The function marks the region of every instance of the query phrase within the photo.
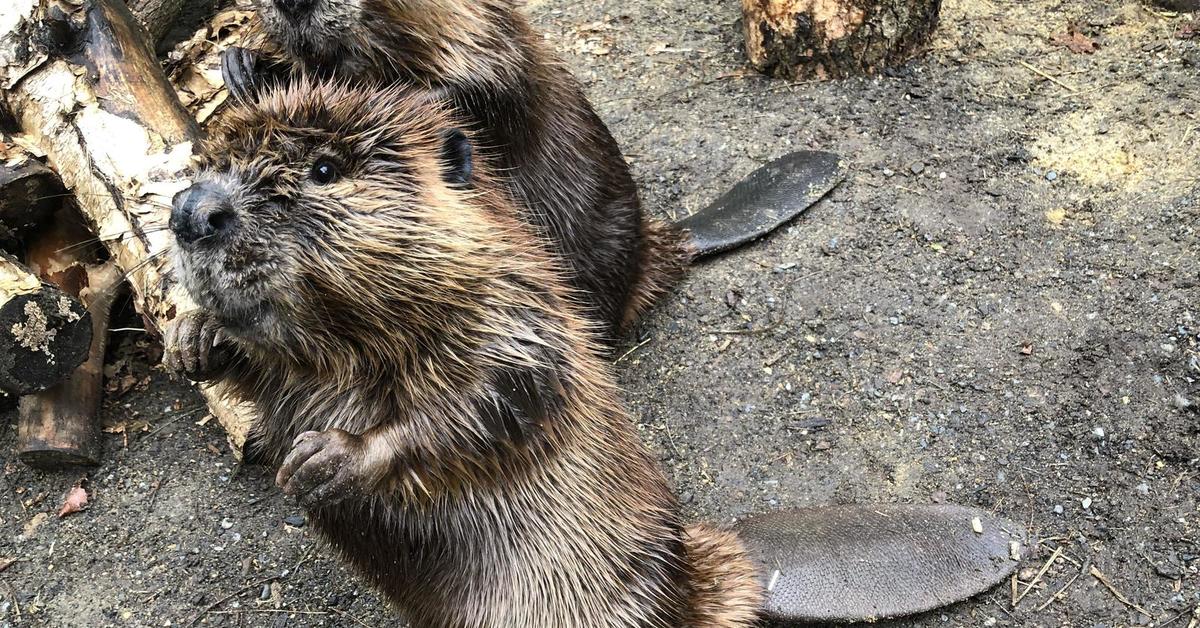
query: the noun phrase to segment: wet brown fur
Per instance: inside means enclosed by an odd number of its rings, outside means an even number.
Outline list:
[[[425,96],[395,89],[372,93],[332,84],[300,84],[266,94],[256,107],[234,109],[203,150],[206,162],[197,180],[220,187],[236,211],[236,230],[223,241],[181,246],[175,261],[180,278],[208,315],[218,319],[242,354],[221,376],[259,407],[252,439],[274,465],[283,462],[298,434],[313,430],[347,439],[358,483],[344,501],[313,506],[312,520],[333,546],[406,615],[413,627],[740,628],[751,626],[762,595],[744,551],[732,534],[698,526],[684,530],[675,499],[625,413],[604,362],[593,351],[595,330],[571,306],[554,257],[540,248],[485,162],[477,165],[468,188],[451,187],[441,178],[440,133],[457,125],[450,108]],[[320,187],[305,178],[312,162],[323,155],[335,155],[345,171],[340,180]]]
[[[607,324],[606,335],[611,338],[621,333],[680,278],[691,254],[680,231],[643,216],[636,187],[617,143],[591,107],[574,77],[547,47],[512,0],[319,0],[311,18],[297,24],[280,15],[269,0],[259,0],[258,45],[278,58],[310,72],[386,84],[399,79],[440,91],[471,119],[483,151],[495,156],[496,170],[507,177],[525,218],[567,261],[568,280],[579,290],[590,316]]]

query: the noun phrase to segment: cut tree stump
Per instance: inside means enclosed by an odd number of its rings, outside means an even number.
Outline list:
[[[8,254],[0,253],[0,390],[10,394],[26,394],[42,390],[63,380],[86,358],[92,339],[92,328],[89,314],[78,301],[54,286],[42,281]]]
[[[919,52],[928,41],[938,22],[941,0],[742,0],[747,55],[752,65],[759,71],[778,77],[798,80],[836,78],[875,73],[903,63]]]
[[[104,362],[111,310],[123,279],[114,263],[85,267],[80,297],[89,313],[92,327],[92,340],[87,358],[65,381],[42,392],[20,398],[17,450],[20,459],[30,466],[45,470],[56,470],[71,466],[100,464],[102,449],[98,412],[101,406]]]
[[[75,194],[82,213],[126,275],[148,330],[160,330],[181,314],[196,307],[183,289],[164,272],[171,240],[167,227],[172,196],[187,186],[193,147],[199,136],[195,122],[181,106],[152,51],[148,37],[121,0],[92,0],[77,8],[45,0],[8,0],[0,5],[0,92],[26,136],[36,143],[69,191]],[[211,411],[226,428],[236,452],[240,452],[252,415],[248,406],[226,396],[218,387],[202,387]],[[59,16],[66,6],[68,23]]]
[[[42,223],[63,203],[64,197],[62,186],[57,175],[28,152],[17,145],[11,137],[0,133],[0,248],[15,250],[23,236],[35,226]]]

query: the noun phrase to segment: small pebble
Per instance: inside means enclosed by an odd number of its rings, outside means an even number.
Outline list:
[[[1143,482],[1137,485],[1136,489],[1139,494],[1145,496],[1149,495],[1149,488],[1148,484]]]
[[[1058,515],[1062,515],[1064,512],[1064,507],[1060,504],[1056,504],[1053,509],[1054,514]]]
[[[972,519],[971,523],[973,531],[977,534],[983,534],[983,528],[982,523],[980,518],[977,517]]]
[[[1058,172],[1051,170],[1046,173],[1045,176],[1046,180],[1053,182],[1058,179]]]
[[[222,528],[227,530],[233,527],[234,522],[228,519],[229,518],[225,518],[219,523]]]
[[[260,594],[260,600],[266,600],[270,599],[271,595],[271,586],[269,583],[263,585]]]
[[[894,176],[895,172],[893,170],[886,168],[882,169],[882,174],[886,177],[890,177]]]
[[[1085,497],[1082,501],[1082,506],[1085,510],[1090,509],[1093,500],[1089,497]]]
[[[297,515],[292,515],[284,518],[284,523],[290,526],[295,527],[301,527],[305,526],[306,522],[305,516]]]
[[[1093,438],[1097,440],[1101,440],[1105,438],[1105,431],[1103,427],[1096,426],[1092,431]]]
[[[920,175],[925,169],[925,163],[918,162],[909,167],[911,172],[916,175]]]

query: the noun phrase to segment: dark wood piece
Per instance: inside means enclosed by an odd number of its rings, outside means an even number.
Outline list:
[[[0,390],[12,394],[26,394],[42,390],[63,380],[86,358],[92,339],[91,317],[78,301],[53,285],[40,280],[14,258],[0,252]]]
[[[742,0],[747,53],[751,63],[758,70],[778,77],[791,79],[836,78],[873,73],[903,63],[920,51],[928,41],[938,22],[941,0]]]
[[[61,183],[56,175],[40,161],[16,145],[10,137],[0,134],[0,248],[15,250],[24,235],[48,218],[55,209],[62,205],[64,193]]]
[[[113,303],[120,290],[122,275],[114,264],[87,267],[81,297],[88,310],[92,327],[92,340],[87,360],[65,381],[41,393],[24,397],[20,399],[17,449],[19,458],[28,465],[45,470],[54,470],[69,466],[94,465],[100,462],[102,447],[98,414],[102,397],[104,359],[107,346],[108,324]]]
[[[135,16],[140,25],[147,30],[151,41],[156,42],[160,40],[169,32],[184,8],[185,0],[127,0],[128,7]]]
[[[1189,12],[1200,11],[1200,0],[1151,0],[1153,4],[1169,10],[1183,12]]]

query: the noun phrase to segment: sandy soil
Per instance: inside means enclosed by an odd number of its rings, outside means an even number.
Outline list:
[[[949,0],[931,54],[884,77],[795,85],[754,76],[743,69],[737,3],[724,0],[543,0],[530,11],[581,79],[631,159],[650,213],[677,217],[698,209],[763,162],[797,148],[833,149],[852,164],[848,181],[796,223],[763,243],[698,267],[629,344],[616,369],[641,430],[683,497],[688,518],[722,521],[766,509],[857,501],[956,502],[991,509],[1023,523],[1038,543],[1020,580],[1029,583],[1056,548],[1063,551],[1016,609],[1008,588],[896,626],[1197,626],[1200,600],[1200,255],[1200,38],[1181,38],[1191,18],[1153,12],[1132,1]],[[334,560],[302,523],[301,511],[278,494],[264,469],[237,467],[220,430],[203,416],[198,395],[160,375],[152,341],[121,331],[114,384],[132,391],[111,397],[105,408],[107,461],[87,474],[93,499],[87,512],[61,520],[54,515],[63,495],[84,473],[42,474],[12,460],[15,410],[0,411],[0,559],[16,559],[0,576],[0,626],[290,626],[394,626],[375,594]],[[1095,54],[1078,54],[1050,42],[1072,23],[1101,45]],[[1112,591],[1089,572],[1094,567],[1108,578]]]

